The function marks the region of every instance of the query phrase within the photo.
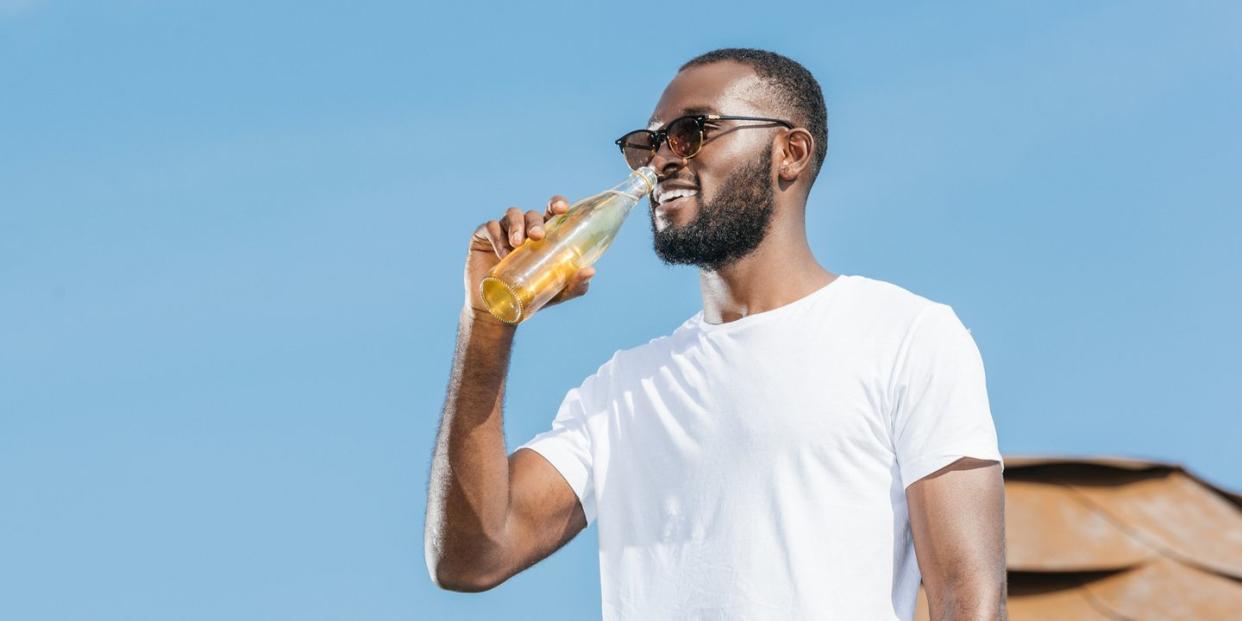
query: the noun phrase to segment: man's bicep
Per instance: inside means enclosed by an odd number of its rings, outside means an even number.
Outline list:
[[[962,596],[974,601],[972,605],[987,607],[1003,601],[1006,577],[1004,539],[1004,491],[1000,462],[965,457],[911,484],[906,490],[911,530],[918,562],[933,611],[939,606],[936,600],[951,595],[960,605]]]
[[[893,448],[896,454],[903,486],[908,489],[913,483],[949,465],[961,456],[1001,460],[986,387],[986,377],[981,354],[970,333],[950,307],[937,303],[927,308],[919,317],[906,340],[906,348],[895,371],[891,427]]]
[[[502,580],[523,570],[541,560],[563,546],[588,525],[585,513],[576,493],[557,468],[537,451],[527,448],[520,448],[509,456],[510,486],[509,509],[506,520],[505,536],[507,551],[507,573]]]

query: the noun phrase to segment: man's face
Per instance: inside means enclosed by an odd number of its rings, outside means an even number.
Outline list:
[[[651,222],[656,254],[667,264],[692,264],[715,271],[751,253],[762,242],[774,211],[773,177],[771,151],[774,130],[744,121],[709,122],[701,151],[688,160],[674,155],[665,143],[651,162],[661,181],[661,190],[676,188],[693,189],[695,194],[656,202],[663,192],[652,192]],[[709,114],[774,116],[767,99],[766,87],[749,67],[731,61],[689,68],[677,75],[665,90],[653,114],[650,129],[657,129],[685,114]]]

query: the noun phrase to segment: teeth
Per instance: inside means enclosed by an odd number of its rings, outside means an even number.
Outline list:
[[[655,196],[657,203],[664,203],[679,198],[697,195],[697,191],[692,189],[678,188],[665,191],[657,190]]]

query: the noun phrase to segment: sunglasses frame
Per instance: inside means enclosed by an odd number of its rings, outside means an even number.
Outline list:
[[[626,157],[626,139],[632,135],[644,133],[649,135],[653,146],[648,149],[650,155],[645,165],[651,161],[659,150],[662,143],[668,142],[670,149],[674,154],[684,159],[694,158],[701,150],[705,142],[705,126],[708,121],[730,120],[758,121],[779,124],[789,129],[796,127],[791,122],[779,119],[761,117],[709,114],[684,115],[673,120],[658,130],[641,129],[628,132],[615,141],[628,165],[630,161]],[[668,141],[668,128],[685,119],[694,119],[698,135],[697,146],[692,154],[682,155],[675,150],[672,143]]]

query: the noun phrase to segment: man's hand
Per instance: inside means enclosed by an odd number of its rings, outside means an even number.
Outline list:
[[[471,238],[465,271],[466,308],[473,316],[490,318],[490,314],[481,298],[480,285],[494,267],[508,254],[529,239],[538,241],[546,236],[545,222],[568,212],[568,202],[563,196],[557,195],[549,199],[545,212],[531,210],[524,213],[512,206],[497,220],[490,220],[477,227]],[[595,272],[594,267],[587,266],[579,270],[559,293],[545,304],[544,308],[584,295]]]
[[[1004,492],[1000,463],[971,458],[963,458],[910,485],[906,492],[913,539],[932,621],[1006,619],[1005,602],[1007,595],[1004,528]]]

